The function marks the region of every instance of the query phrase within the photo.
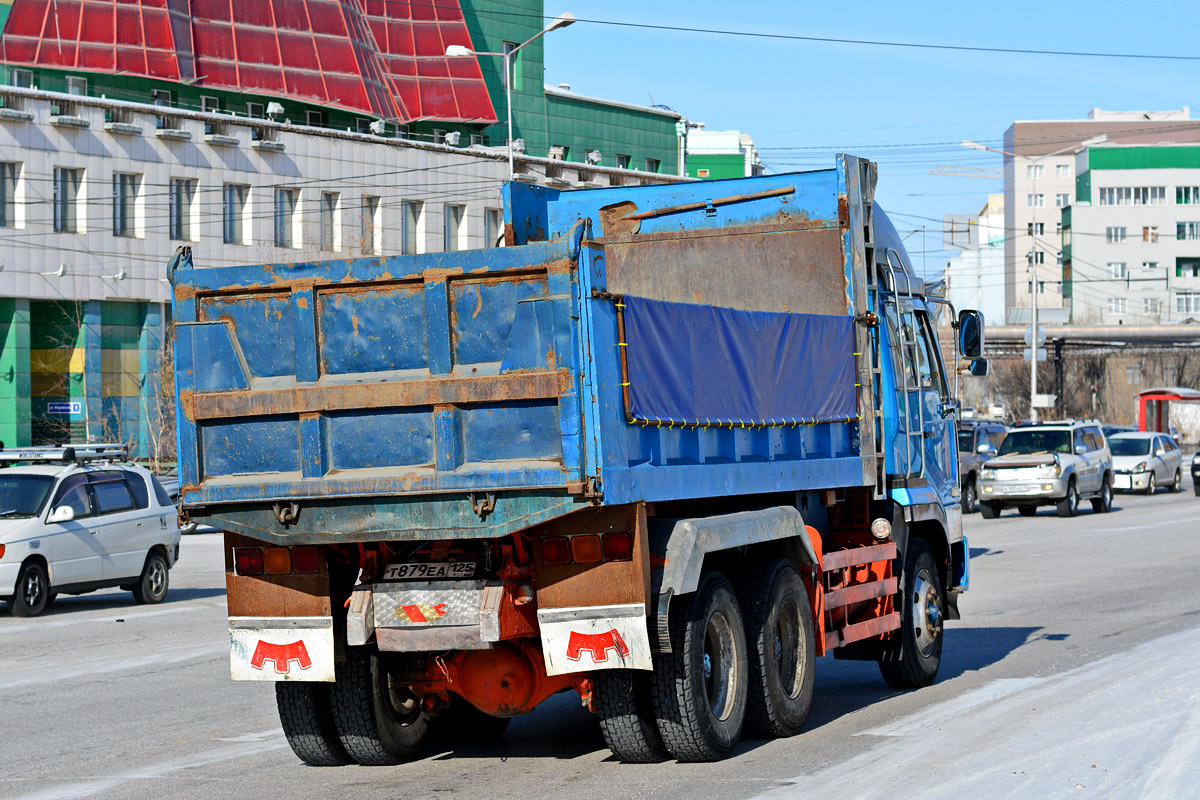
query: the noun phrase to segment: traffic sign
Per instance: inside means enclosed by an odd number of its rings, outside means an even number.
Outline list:
[[[47,413],[52,414],[60,414],[65,415],[82,413],[82,401],[72,401],[70,402],[51,402],[47,404]]]
[[[1047,336],[1046,329],[1039,325],[1037,328],[1037,333],[1036,342],[1033,341],[1032,325],[1027,327],[1024,334],[1024,340],[1026,345],[1031,347],[1036,346],[1040,347],[1045,343]]]
[[[1034,394],[1032,397],[1032,406],[1039,408],[1053,408],[1056,403],[1056,394]]]
[[[1047,361],[1047,352],[1045,348],[1038,347],[1036,352],[1037,352],[1037,361]],[[1023,359],[1028,361],[1032,359],[1033,352],[1032,349],[1027,347],[1023,351]]]

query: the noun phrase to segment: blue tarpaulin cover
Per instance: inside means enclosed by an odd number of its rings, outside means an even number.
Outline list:
[[[856,373],[852,317],[744,311],[729,308],[669,302],[626,296],[624,314],[630,419],[649,423],[703,425],[777,425],[849,420],[857,417]]]

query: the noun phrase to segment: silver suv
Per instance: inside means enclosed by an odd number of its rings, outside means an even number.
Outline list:
[[[1108,445],[1098,423],[1092,420],[1069,422],[1056,422],[1015,428],[1008,433],[996,456],[985,463],[979,474],[979,497],[982,516],[988,519],[996,518],[1005,507],[1016,507],[1023,516],[1031,516],[1041,505],[1055,505],[1060,518],[1076,515],[1081,497],[1090,499],[1095,514],[1111,511],[1113,493],[1112,458]]]

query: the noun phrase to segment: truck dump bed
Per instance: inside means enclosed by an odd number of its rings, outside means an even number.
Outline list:
[[[874,408],[865,327],[854,320],[868,311],[864,251],[869,245],[873,164],[842,156],[835,169],[737,180],[563,192],[515,183],[505,189],[506,248],[420,255],[197,269],[186,252],[172,265],[182,506],[195,518],[260,539],[290,543],[500,536],[595,503],[610,504],[870,485],[874,476]]]

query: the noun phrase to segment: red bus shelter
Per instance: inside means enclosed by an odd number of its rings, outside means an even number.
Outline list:
[[[1150,388],[1139,393],[1138,398],[1139,407],[1138,418],[1138,427],[1140,431],[1170,432],[1169,407],[1170,402],[1200,402],[1200,390],[1180,387]]]

